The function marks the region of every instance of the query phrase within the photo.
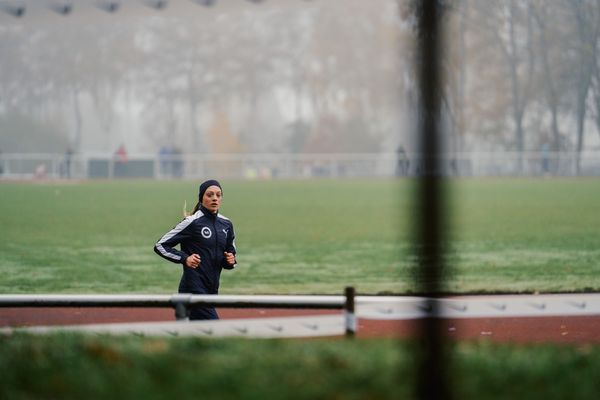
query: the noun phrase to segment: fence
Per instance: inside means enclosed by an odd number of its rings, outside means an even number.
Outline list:
[[[141,154],[132,155],[123,160],[108,154],[89,154],[66,155],[57,154],[0,154],[0,179],[103,179],[136,178],[170,179],[174,178],[199,179],[209,176],[234,179],[321,178],[417,176],[421,174],[421,155],[414,153],[400,156],[396,153],[330,154],[194,154],[177,155]],[[600,176],[600,150],[580,153],[570,152],[527,152],[523,153],[509,152],[479,152],[448,154],[443,156],[441,162],[442,174],[452,176]]]
[[[484,295],[458,296],[432,299],[427,297],[405,296],[355,296],[353,288],[347,288],[344,296],[289,296],[189,295],[185,294],[171,295],[0,295],[0,308],[5,307],[170,307],[175,309],[176,318],[180,321],[186,319],[188,308],[200,306],[212,306],[224,308],[279,308],[344,310],[344,331],[328,330],[340,334],[345,331],[346,337],[353,337],[357,331],[357,318],[381,320],[413,320],[433,317],[449,319],[488,318],[550,317],[563,316],[600,316],[600,293],[530,295]],[[119,328],[94,326],[94,332],[119,333],[146,333],[157,334],[190,331],[190,327],[185,324],[170,323],[167,330],[164,325],[147,324],[140,328],[125,324]],[[203,329],[195,330],[193,334],[217,336],[224,331],[213,325],[210,332]],[[241,327],[236,334],[251,337],[252,333],[245,327]],[[278,329],[270,330],[270,334],[279,335],[284,327],[279,325]],[[315,316],[310,318],[310,324],[324,321]],[[34,328],[41,332],[52,332],[43,328]],[[305,329],[300,334],[315,334]],[[253,320],[254,326],[261,322]]]
[[[175,309],[175,316],[177,320],[187,320],[189,315],[189,309],[202,306],[236,308],[283,308],[306,309],[344,309],[345,331],[347,337],[354,337],[357,328],[356,319],[354,313],[355,291],[353,287],[346,287],[344,296],[283,296],[201,295],[187,294],[165,295],[0,295],[0,307],[171,307]]]

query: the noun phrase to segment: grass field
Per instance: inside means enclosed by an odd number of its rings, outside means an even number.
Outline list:
[[[62,335],[40,337],[18,336],[0,338],[0,399],[182,399],[195,398],[224,400],[235,399],[414,399],[415,370],[413,347],[409,341],[401,345],[389,340],[252,341],[230,340],[157,339],[129,337],[118,339]],[[452,366],[449,370],[449,382],[456,399],[586,399],[595,400],[600,390],[600,347],[571,347],[495,345],[482,342],[456,344]]]
[[[414,293],[413,276],[416,258],[412,255],[414,182],[403,180],[313,180],[309,181],[224,181],[224,201],[222,212],[235,222],[240,268],[222,275],[221,293],[341,293],[345,285],[355,285],[360,293]],[[195,203],[196,182],[105,181],[77,183],[0,183],[0,293],[171,293],[176,291],[181,268],[156,256],[152,250],[153,243],[180,220],[184,201],[190,210]],[[454,292],[532,292],[600,290],[600,179],[491,179],[454,181],[449,184],[450,204],[447,289]]]
[[[208,340],[123,337],[117,338],[68,335],[30,336],[20,334],[0,337],[0,398],[21,399],[57,398],[68,399],[192,398],[223,399],[381,399],[414,398],[415,363],[414,344],[382,340],[255,340]],[[355,285],[361,293],[409,293],[414,291],[413,278],[416,265],[411,246],[414,231],[413,182],[405,180],[345,181],[224,182],[225,201],[222,212],[235,222],[240,263],[238,270],[223,272],[222,293],[340,293],[345,285]],[[116,181],[75,183],[0,184],[0,293],[174,293],[179,279],[180,267],[160,259],[151,249],[156,240],[180,220],[184,201],[193,208],[197,182]],[[451,181],[450,192],[447,289],[456,292],[600,291],[600,180],[588,179],[556,180],[494,179]],[[456,398],[499,399],[595,399],[600,389],[600,348],[596,346],[536,346],[496,345],[485,342],[455,343],[449,379]]]

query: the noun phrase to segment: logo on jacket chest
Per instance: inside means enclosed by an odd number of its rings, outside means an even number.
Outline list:
[[[206,238],[207,239],[211,237],[212,237],[212,232],[209,228],[205,226],[206,227],[202,227],[201,232],[202,237]]]

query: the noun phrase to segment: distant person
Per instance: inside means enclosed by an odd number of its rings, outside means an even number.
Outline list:
[[[181,150],[177,147],[173,147],[171,150],[172,172],[172,176],[177,178],[181,178],[183,175],[183,163],[182,154]]]
[[[71,165],[73,153],[73,150],[69,147],[68,147],[65,153],[63,165],[63,175],[66,179],[70,179],[71,177]]]
[[[399,176],[405,176],[408,174],[409,164],[409,160],[406,152],[403,146],[401,145],[400,145],[397,150],[397,160],[396,175]]]
[[[549,174],[550,170],[550,147],[549,143],[546,141],[542,144],[541,148],[542,174],[545,175]]]
[[[172,177],[171,159],[172,161],[171,153],[171,149],[166,146],[162,146],[159,150],[159,157],[161,177]]]
[[[129,177],[131,172],[129,168],[128,161],[128,155],[125,147],[122,143],[115,152],[114,157],[114,162],[112,176],[120,178]]]
[[[191,214],[186,216],[179,224],[164,235],[154,246],[154,251],[162,257],[174,263],[182,264],[183,272],[178,289],[179,293],[204,294],[218,294],[220,276],[222,269],[233,269],[236,264],[235,234],[232,222],[219,213],[223,195],[223,191],[219,182],[215,180],[207,180],[200,185],[198,202]],[[196,307],[190,311],[190,320],[210,320],[219,318],[216,310],[212,307]],[[180,250],[173,248],[180,244]]]
[[[126,163],[128,161],[128,157],[126,149],[124,145],[122,144],[121,144],[116,151],[115,154],[117,162],[124,163]]]

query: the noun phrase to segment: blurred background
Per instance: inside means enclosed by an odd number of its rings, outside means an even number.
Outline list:
[[[222,279],[222,294],[338,294],[345,285],[369,295],[420,295],[439,280],[450,295],[600,292],[600,202],[600,68],[599,64],[600,0],[438,0],[444,9],[440,65],[444,77],[440,93],[442,150],[441,171],[423,170],[419,89],[418,0],[0,0],[0,227],[0,293],[173,293],[181,272],[151,252],[152,244],[198,199],[188,179],[217,178],[227,183],[227,215],[234,219],[243,265]],[[447,325],[444,337],[458,340],[449,363],[437,362],[417,379],[413,342],[377,341],[201,342],[144,338],[0,337],[0,398],[162,398],[202,393],[209,398],[324,398],[410,398],[417,383],[440,388],[431,376],[447,374],[456,398],[505,398],[596,399],[599,389],[598,315],[577,326],[575,314],[544,322],[542,317],[513,329],[496,322],[473,326],[473,336],[462,342],[463,324]],[[427,196],[418,185],[440,177],[519,177],[514,179],[448,179],[452,187]],[[538,342],[536,331],[560,346],[492,346],[493,341]],[[545,302],[527,305],[554,316]],[[440,272],[433,278],[423,266],[434,265]],[[570,304],[575,313],[594,304]],[[0,326],[12,323],[0,314]],[[440,348],[429,346],[426,356]]]
[[[138,177],[165,178],[200,178],[208,175],[250,179],[330,177],[412,176],[420,173],[420,153],[414,135],[418,113],[414,43],[416,32],[411,0],[391,0],[1,0],[0,21],[0,179],[64,179]],[[600,33],[600,4],[594,0],[504,0],[500,1],[456,0],[444,2],[445,41],[442,64],[446,79],[443,88],[444,174],[463,176],[557,176],[600,175],[600,68],[598,64],[598,40]]]

